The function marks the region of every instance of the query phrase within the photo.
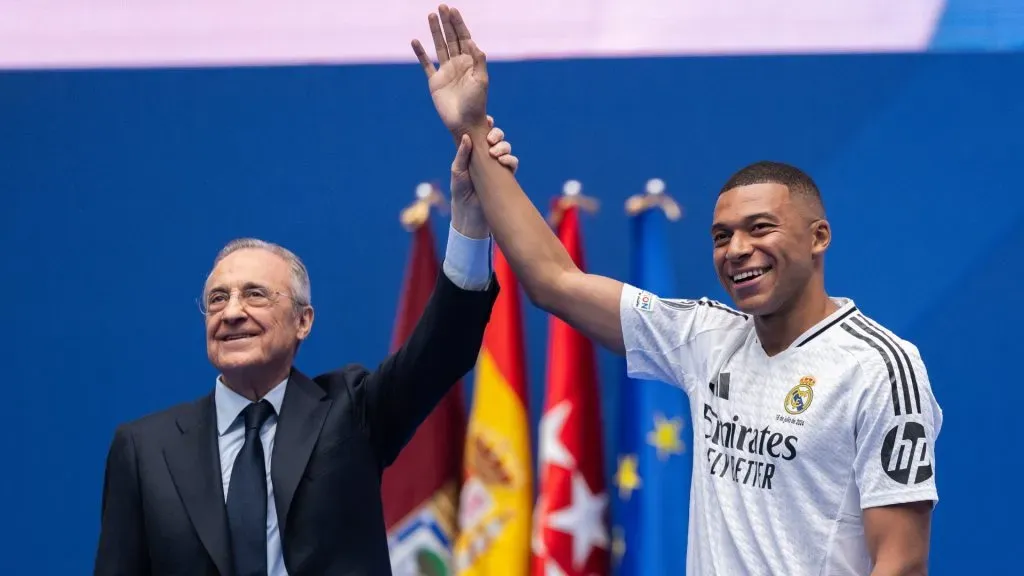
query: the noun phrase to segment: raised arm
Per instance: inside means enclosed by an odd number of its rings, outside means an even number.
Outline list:
[[[525,194],[513,175],[488,154],[473,154],[469,169],[476,193],[492,234],[533,303],[564,320],[578,330],[615,352],[623,354],[624,348],[619,308],[623,284],[613,279],[585,273],[578,269],[544,219]],[[413,40],[413,48],[427,75],[432,98],[443,122],[464,147],[481,150],[489,146],[486,107],[488,81],[485,56],[475,44],[463,19],[457,10],[441,5],[438,14],[431,14],[428,19],[440,67],[435,69],[421,44]]]
[[[375,452],[382,465],[389,466],[422,423],[459,379],[471,369],[475,363],[498,288],[497,282],[491,282],[486,290],[462,289],[445,273],[441,273],[426,307],[410,336],[396,352],[388,357],[361,382],[365,395],[366,416]]]
[[[388,466],[412,436],[417,428],[458,380],[475,365],[483,336],[498,289],[491,270],[491,243],[488,229],[472,190],[473,186],[468,174],[469,150],[464,148],[458,151],[451,167],[452,218],[442,270],[430,299],[409,338],[398,351],[386,359],[365,381],[368,421],[380,461]],[[486,118],[492,144],[488,153],[502,169],[511,174],[518,168],[518,161],[500,129],[493,127],[493,119]]]

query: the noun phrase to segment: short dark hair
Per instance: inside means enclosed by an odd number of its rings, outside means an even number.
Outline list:
[[[799,196],[811,201],[812,205],[824,215],[824,208],[819,189],[811,177],[797,167],[780,162],[770,161],[759,161],[744,167],[734,173],[720,190],[720,195],[735,188],[748,185],[770,183],[785,185],[792,195]]]

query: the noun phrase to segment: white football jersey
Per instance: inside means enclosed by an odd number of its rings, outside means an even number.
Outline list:
[[[663,299],[627,284],[621,295],[620,312],[629,376],[657,380],[683,387],[690,399],[693,427],[693,471],[690,495],[687,571],[688,575],[869,575],[872,566],[862,523],[863,508],[919,501],[936,501],[934,445],[943,419],[917,348],[863,315],[850,299],[833,299],[841,308],[799,337],[788,349],[770,358],[762,349],[751,317],[711,300]]]

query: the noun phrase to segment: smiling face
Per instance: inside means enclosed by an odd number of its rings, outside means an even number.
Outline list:
[[[279,255],[260,249],[241,249],[231,253],[218,262],[209,276],[204,294],[207,311],[206,320],[207,353],[210,361],[228,380],[237,375],[245,378],[276,377],[290,369],[298,344],[308,336],[312,325],[313,312],[310,306],[296,307],[293,299],[291,270],[287,261]]]
[[[816,274],[822,274],[821,258],[830,240],[829,226],[808,200],[791,194],[787,186],[776,183],[756,183],[728,189],[721,194],[716,205],[711,233],[714,246],[714,262],[720,281],[739,310],[756,316],[766,316],[784,309],[797,300]]]

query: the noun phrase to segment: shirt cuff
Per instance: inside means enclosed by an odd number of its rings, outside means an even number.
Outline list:
[[[489,287],[492,271],[492,241],[490,237],[483,239],[472,239],[461,234],[450,225],[445,259],[442,268],[445,275],[457,286],[465,290],[483,291]]]

